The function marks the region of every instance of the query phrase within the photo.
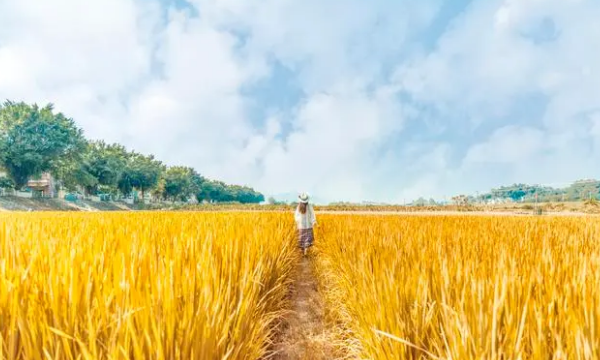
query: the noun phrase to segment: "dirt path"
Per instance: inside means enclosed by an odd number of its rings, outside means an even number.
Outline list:
[[[333,359],[340,358],[340,355],[335,353],[334,338],[325,325],[323,304],[313,272],[311,256],[310,255],[300,260],[293,285],[290,293],[292,310],[284,320],[282,333],[275,347],[272,359],[280,360],[303,359],[317,360],[322,359]]]

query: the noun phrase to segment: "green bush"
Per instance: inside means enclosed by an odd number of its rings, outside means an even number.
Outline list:
[[[0,188],[5,189],[14,189],[15,185],[13,181],[9,178],[5,177],[0,177]]]
[[[78,198],[76,194],[72,194],[72,193],[70,194],[66,194],[64,197],[65,200],[73,202],[78,200]]]

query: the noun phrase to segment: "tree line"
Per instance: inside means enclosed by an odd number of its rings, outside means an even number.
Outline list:
[[[593,179],[576,180],[566,187],[560,188],[548,186],[524,184],[514,184],[493,189],[489,192],[480,195],[474,200],[479,201],[483,201],[495,199],[505,199],[517,202],[521,201],[528,202],[536,201],[543,202],[550,201],[554,202],[567,201],[596,200],[600,200],[600,181]]]
[[[186,201],[194,197],[197,201],[222,202],[257,203],[264,201],[264,196],[250,187],[227,184],[221,181],[207,179],[191,167],[177,166],[167,166],[153,156],[130,151],[120,144],[109,144],[102,141],[92,141],[85,138],[82,129],[78,127],[74,121],[61,113],[55,113],[52,103],[42,107],[19,102],[7,101],[0,105],[0,169],[4,169],[8,176],[0,177],[0,188],[23,189],[29,180],[49,171],[64,190],[71,191],[82,189],[88,195],[130,196],[138,191],[143,196],[149,193],[160,199],[174,201]]]

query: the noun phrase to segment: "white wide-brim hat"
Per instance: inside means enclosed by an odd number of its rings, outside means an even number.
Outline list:
[[[309,195],[307,193],[303,193],[299,195],[298,198],[301,203],[308,203],[309,199]]]

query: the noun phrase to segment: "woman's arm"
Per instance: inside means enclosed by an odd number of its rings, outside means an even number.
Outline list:
[[[296,224],[299,224],[301,221],[301,215],[298,208],[296,208],[294,216]]]
[[[316,217],[314,209],[312,205],[310,205],[310,219],[311,223],[313,226],[316,225],[317,221],[316,222]]]

